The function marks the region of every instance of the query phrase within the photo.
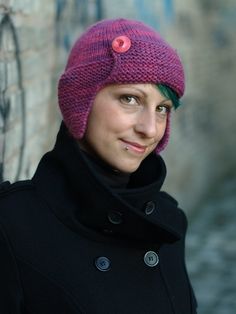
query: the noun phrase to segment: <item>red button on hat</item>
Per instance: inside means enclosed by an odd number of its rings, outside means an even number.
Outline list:
[[[119,53],[123,53],[127,51],[128,51],[131,46],[131,40],[126,36],[121,36],[117,37],[113,40],[112,45],[113,50]]]

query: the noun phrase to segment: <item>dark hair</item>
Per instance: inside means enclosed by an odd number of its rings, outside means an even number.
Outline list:
[[[157,86],[158,90],[162,93],[161,94],[171,100],[175,109],[177,109],[181,104],[180,100],[176,92],[172,89],[166,85],[160,84],[158,84]]]

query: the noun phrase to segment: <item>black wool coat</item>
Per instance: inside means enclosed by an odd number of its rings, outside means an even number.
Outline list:
[[[66,129],[62,124],[54,149],[43,157],[32,180],[23,181],[12,184],[5,183],[1,185],[0,200],[0,314],[7,314],[155,314],[185,314],[196,313],[196,302],[186,270],[184,256],[184,242],[187,224],[185,214],[179,209],[175,200],[167,194],[160,191],[166,172],[164,162],[160,156],[150,155],[141,165],[138,171],[132,174],[127,188],[110,188],[79,149],[77,144],[67,133]]]

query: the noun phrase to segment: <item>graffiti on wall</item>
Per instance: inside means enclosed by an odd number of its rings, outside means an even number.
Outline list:
[[[152,5],[147,5],[147,1],[143,0],[135,0],[134,2],[138,14],[138,18],[142,20],[151,26],[156,29],[161,29],[159,28],[163,25],[169,24],[173,21],[174,17],[174,0],[164,0],[157,2],[151,2]]]
[[[211,35],[215,48],[220,48],[218,49],[224,48],[228,49],[229,46],[235,42],[235,38],[236,14],[236,4],[234,0],[230,0],[225,2],[218,0],[200,0],[199,5],[200,3],[201,10],[205,17],[207,17],[210,25]]]
[[[164,16],[168,23],[172,22],[174,18],[174,0],[163,0],[164,12]]]
[[[62,0],[56,0],[56,42],[58,46],[62,47],[67,53],[74,41],[78,36],[78,32],[83,30],[84,28],[98,20],[102,19],[102,0],[89,0],[91,1],[77,0],[70,1]]]
[[[22,84],[22,77],[21,64],[19,56],[19,45],[16,31],[10,16],[6,13],[0,21],[0,183],[7,178],[12,181],[18,180],[21,172],[25,139],[25,105],[24,92]]]

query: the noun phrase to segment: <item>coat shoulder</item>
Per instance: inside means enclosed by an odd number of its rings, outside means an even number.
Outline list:
[[[2,198],[5,196],[10,194],[11,193],[26,190],[32,189],[34,187],[31,181],[32,180],[25,180],[23,181],[19,181],[12,183],[9,181],[5,181],[1,183],[0,184],[0,198]]]
[[[26,180],[24,181],[20,181],[13,183],[8,182],[10,181],[6,181],[0,184],[0,218],[4,215],[11,215],[13,212],[14,214],[21,211],[19,210],[27,205],[32,198],[35,198],[35,188],[31,180]]]
[[[160,191],[159,193],[161,197],[171,202],[173,205],[178,206],[178,203],[176,199],[166,192],[164,191]]]

